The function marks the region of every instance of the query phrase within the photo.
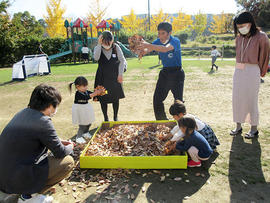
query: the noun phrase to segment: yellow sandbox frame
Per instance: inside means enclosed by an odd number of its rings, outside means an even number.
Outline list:
[[[86,156],[85,154],[91,142],[89,142],[85,148],[80,156],[80,168],[104,168],[113,169],[117,168],[134,169],[187,169],[187,154],[183,155],[179,155],[157,156],[110,156],[112,157],[104,156]],[[107,122],[103,122],[93,135],[92,139],[94,139],[98,131],[103,128],[109,128],[115,125],[128,124],[145,124],[149,123],[156,124],[172,124],[172,125],[176,122],[174,121],[163,120],[165,121],[125,121]]]

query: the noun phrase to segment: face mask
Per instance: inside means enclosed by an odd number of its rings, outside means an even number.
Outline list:
[[[250,30],[250,28],[248,28],[248,25],[242,28],[240,28],[238,29],[241,34],[244,35],[248,34]]]
[[[57,108],[55,108],[55,110],[52,114],[52,111],[49,116],[51,117],[55,116],[57,112]]]
[[[110,49],[111,48],[110,44],[109,46],[103,45],[101,46],[105,49]]]

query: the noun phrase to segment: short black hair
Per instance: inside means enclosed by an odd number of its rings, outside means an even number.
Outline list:
[[[158,26],[157,28],[159,32],[159,30],[164,30],[168,33],[172,31],[172,27],[171,23],[167,22],[161,22]]]
[[[42,111],[49,107],[51,104],[55,109],[61,102],[62,98],[59,91],[54,88],[54,87],[44,84],[41,84],[36,87],[35,88],[32,93],[30,99],[28,106],[29,108],[34,109],[40,111]]]
[[[172,116],[177,115],[179,115],[181,113],[186,114],[186,108],[183,102],[179,100],[175,100],[174,104],[173,104],[170,106],[169,111]]]
[[[237,24],[240,24],[251,23],[250,33],[252,37],[253,36],[260,30],[257,27],[255,20],[253,16],[250,12],[246,11],[243,12],[237,15],[234,19],[234,30],[235,38],[238,34],[243,35],[238,31]]]
[[[214,45],[211,47],[214,49],[218,48]]]

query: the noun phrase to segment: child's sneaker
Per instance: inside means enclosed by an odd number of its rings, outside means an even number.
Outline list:
[[[18,199],[18,203],[52,203],[53,201],[53,197],[51,196],[47,196],[40,194],[35,194],[37,195],[32,195],[32,197],[28,199],[23,198],[23,196],[22,196]]]
[[[82,136],[86,139],[91,139],[92,137],[92,136],[88,131],[86,134],[85,132]]]
[[[200,167],[201,165],[201,161],[197,162],[196,162],[192,160],[188,161],[188,162],[187,166],[190,167]]]
[[[82,137],[78,137],[80,138],[76,138],[76,143],[81,144],[85,144],[86,142],[84,138]]]

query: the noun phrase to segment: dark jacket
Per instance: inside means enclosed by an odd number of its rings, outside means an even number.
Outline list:
[[[39,111],[28,108],[19,111],[3,130],[0,136],[0,190],[1,190],[7,193],[26,194],[33,194],[41,191],[44,187],[48,177],[48,168],[49,170],[47,155],[48,148],[56,158],[62,158],[71,153],[73,150],[63,145],[57,135],[51,120],[50,117],[46,116]]]
[[[206,139],[198,132],[194,130],[194,132],[190,135],[188,136],[182,141],[177,142],[176,146],[176,150],[177,149],[181,151],[188,151],[188,149],[192,146],[196,147],[199,151],[198,153],[199,157],[204,158],[208,158],[213,152],[213,151]]]

